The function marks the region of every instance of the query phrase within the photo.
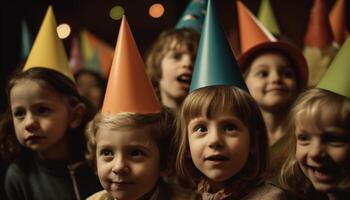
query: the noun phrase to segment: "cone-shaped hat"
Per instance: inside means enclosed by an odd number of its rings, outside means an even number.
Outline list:
[[[268,50],[277,50],[288,55],[296,64],[298,68],[298,77],[300,78],[302,86],[306,86],[308,78],[308,70],[307,63],[301,51],[295,47],[285,42],[281,42],[276,40],[272,34],[268,31],[244,5],[241,1],[237,1],[238,12],[240,33],[242,54],[238,57],[238,63],[242,72],[244,72],[248,66],[248,64],[252,58],[260,52]]]
[[[160,112],[161,108],[154,91],[151,83],[145,71],[145,66],[137,47],[125,16],[124,16],[122,20],[118,36],[114,57],[112,64],[102,108],[102,114],[115,114],[123,112],[130,112],[143,114]]]
[[[346,23],[345,4],[346,4],[345,0],[337,0],[330,13],[329,18],[331,27],[335,41],[340,45],[342,45],[346,38]]]
[[[349,36],[333,60],[328,69],[317,86],[317,88],[319,88],[327,90],[349,98],[350,98],[350,81],[349,77],[350,71],[349,63],[350,47],[350,36]]]
[[[276,38],[264,27],[241,1],[237,1],[238,16],[239,24],[240,37],[241,53],[245,52],[251,48],[259,44],[267,42],[276,41]]]
[[[219,24],[215,8],[214,7],[213,2],[209,0],[207,10],[207,14],[205,18],[204,27],[200,40],[199,47],[196,60],[192,79],[190,88],[190,92],[196,89],[208,86],[217,85],[229,85],[236,86],[247,91],[248,91],[246,85],[242,76],[240,72],[232,51],[225,35]]]
[[[186,27],[188,28],[192,28],[198,31],[199,32],[201,32],[203,24],[204,18],[206,12],[207,0],[191,0],[188,5],[186,9],[182,15],[176,26],[177,29]]]
[[[328,16],[326,9],[325,1],[323,0],[314,0],[314,3],[310,14],[308,26],[307,31],[305,37],[305,45],[313,47],[323,48],[331,45],[333,41],[333,37]]]
[[[57,26],[55,17],[51,6],[49,6],[39,31],[35,40],[32,48],[25,65],[23,71],[29,70],[29,69],[38,67],[51,69],[59,72],[74,81],[73,75],[69,65],[66,53],[62,42],[59,38],[56,29]]]
[[[21,59],[26,59],[29,53],[32,46],[33,41],[32,40],[32,35],[31,35],[26,22],[25,20],[22,20],[21,25]]]
[[[275,16],[271,5],[270,0],[262,0],[261,3],[258,14],[258,18],[265,27],[272,33],[278,35],[280,34],[280,30]]]

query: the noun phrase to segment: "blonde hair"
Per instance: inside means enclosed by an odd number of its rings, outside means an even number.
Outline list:
[[[305,119],[312,119],[316,125],[321,126],[322,121],[321,117],[323,113],[327,113],[327,116],[331,116],[337,124],[339,126],[344,128],[344,130],[350,130],[349,123],[350,125],[350,99],[322,89],[310,89],[302,94],[296,101],[290,113],[288,129],[290,132],[289,134],[291,138],[289,145],[289,155],[281,170],[281,175],[279,181],[282,187],[293,196],[303,199],[315,199],[315,196],[319,195],[312,185],[312,184],[301,170],[295,157],[296,147],[296,139],[295,135],[296,123],[301,116]],[[340,183],[339,188],[350,188],[350,174]]]
[[[198,32],[193,29],[189,28],[183,28],[179,29],[170,29],[161,33],[156,40],[152,45],[148,51],[147,51],[145,60],[147,72],[155,89],[159,97],[159,87],[158,83],[162,75],[161,63],[164,57],[169,50],[173,49],[175,50],[183,48],[185,46],[192,55],[194,61],[196,55],[200,36]],[[176,45],[174,46],[173,42],[176,42]]]
[[[232,111],[248,128],[250,136],[251,153],[246,164],[240,172],[240,178],[248,181],[252,181],[258,184],[265,177],[265,173],[268,163],[268,155],[267,134],[265,125],[259,109],[253,98],[246,92],[236,87],[224,86],[211,86],[209,87],[201,88],[194,91],[187,96],[184,101],[177,120],[177,135],[176,141],[179,147],[175,167],[179,177],[189,184],[196,185],[200,180],[202,176],[189,157],[188,129],[187,128],[190,120],[200,116],[205,116],[209,118],[216,113],[228,110]]]
[[[164,108],[162,112],[155,114],[122,113],[116,114],[105,115],[98,113],[92,121],[88,124],[86,132],[87,140],[87,148],[86,159],[90,161],[94,166],[96,161],[96,135],[99,129],[104,126],[108,127],[114,130],[134,130],[143,129],[152,136],[155,141],[157,142],[160,154],[160,159],[161,169],[167,169],[171,167],[170,163],[172,158],[172,154],[170,146],[173,137],[175,132],[174,115],[169,109]]]

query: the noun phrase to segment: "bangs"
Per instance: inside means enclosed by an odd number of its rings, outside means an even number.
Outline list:
[[[338,95],[331,93],[327,91],[322,91],[318,89],[313,89],[313,90],[305,94],[304,98],[298,100],[294,109],[295,124],[311,124],[317,127],[323,127],[326,121],[330,124],[344,128],[347,130],[350,126],[350,101]]]
[[[207,87],[196,90],[189,95],[184,102],[182,116],[187,123],[192,119],[200,117],[205,117],[210,119],[217,114],[229,111],[235,115],[239,118],[244,122],[246,122],[249,115],[249,109],[245,109],[247,106],[242,106],[243,100],[242,94],[238,92],[232,92],[232,90],[241,90],[233,87],[217,86],[211,86],[211,87]],[[218,88],[213,91],[213,87]],[[241,115],[245,112],[245,116]]]

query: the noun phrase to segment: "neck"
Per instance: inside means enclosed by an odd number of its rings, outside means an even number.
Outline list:
[[[69,161],[70,158],[69,153],[69,149],[68,145],[67,138],[64,139],[51,147],[49,147],[43,151],[38,152],[39,157],[45,160],[65,161]]]
[[[178,110],[180,107],[183,100],[182,98],[181,100],[173,98],[164,92],[161,91],[160,94],[161,92],[161,101],[163,105],[173,110]]]
[[[283,126],[284,122],[286,119],[286,115],[285,113],[271,112],[265,110],[261,110],[264,119],[268,134],[269,142],[269,146],[271,146],[281,138],[284,134]]]

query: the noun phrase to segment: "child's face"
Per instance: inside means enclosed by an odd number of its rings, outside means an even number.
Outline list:
[[[103,187],[105,189],[116,199],[127,200],[139,199],[151,191],[155,186],[160,175],[160,153],[156,142],[145,129],[131,130],[114,130],[107,127],[102,127],[97,131],[96,142],[96,155],[98,176]]]
[[[180,46],[182,47],[175,48],[175,40],[171,46],[170,44],[170,49],[164,56],[161,62],[161,66],[162,74],[159,84],[160,89],[162,96],[163,100],[165,95],[166,98],[177,99],[183,99],[187,96],[189,89],[192,76],[193,67],[194,63],[194,59],[193,52],[190,52],[185,45]]]
[[[250,92],[254,99],[256,100],[260,107],[268,109],[271,108],[279,108],[282,106],[287,106],[295,99],[297,92],[297,87],[296,76],[290,65],[285,58],[278,54],[272,53],[266,53],[268,54],[263,54],[255,58],[250,66],[250,70],[246,78],[246,82]]]
[[[208,179],[217,184],[222,183],[238,173],[243,167],[247,161],[250,149],[250,135],[247,128],[240,119],[230,112],[223,112],[215,114],[210,120],[204,117],[195,118],[190,121],[188,127],[188,133],[189,147],[192,159],[197,169],[203,173]]]
[[[327,193],[334,191],[341,180],[350,176],[350,132],[338,126],[333,117],[330,117],[323,113],[321,117],[321,122],[322,126],[317,126],[313,121],[309,120],[305,117],[300,116],[300,120],[297,120],[296,127],[296,158],[300,167],[305,175],[312,183],[316,190]]]
[[[11,109],[16,136],[20,144],[25,146],[34,151],[38,152],[44,156],[46,156],[51,159],[55,159],[56,158],[51,156],[57,156],[61,153],[67,151],[67,141],[65,135],[67,128],[71,126],[71,122],[70,121],[71,117],[66,100],[59,94],[31,80],[21,80],[10,90],[10,95]]]
[[[100,107],[103,96],[103,91],[101,91],[99,84],[95,77],[92,75],[85,73],[86,74],[81,74],[76,80],[78,90],[81,96],[83,96],[90,100],[96,107],[97,108],[99,108]]]

